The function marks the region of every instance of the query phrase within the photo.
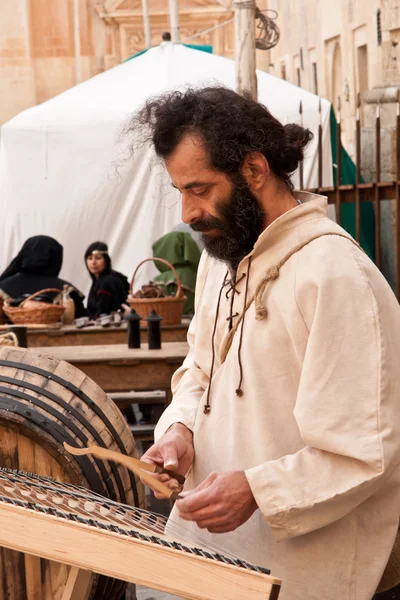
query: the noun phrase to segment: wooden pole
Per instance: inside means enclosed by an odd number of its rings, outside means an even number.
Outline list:
[[[148,0],[142,0],[143,21],[144,25],[145,40],[146,48],[150,48],[151,46],[151,38],[150,19],[148,3]]]
[[[235,15],[235,53],[237,86],[237,92],[242,95],[245,91],[250,92],[253,98],[257,99],[256,59],[256,37],[255,24],[256,4],[255,0],[235,0],[233,4]]]
[[[74,31],[75,69],[75,83],[78,84],[82,81],[81,68],[81,55],[80,32],[80,25],[79,4],[79,0],[74,0]]]
[[[169,0],[170,27],[171,31],[171,41],[175,43],[180,43],[180,37],[179,14],[179,9],[178,0]]]
[[[62,600],[88,600],[91,589],[92,581],[92,572],[87,570],[80,569],[77,567],[71,567],[70,573],[63,593]]]

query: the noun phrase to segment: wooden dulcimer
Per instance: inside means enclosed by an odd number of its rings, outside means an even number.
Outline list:
[[[188,599],[197,600],[277,600],[281,582],[267,571],[236,558],[206,547],[196,548],[185,544],[173,531],[166,527],[167,519],[144,510],[114,502],[86,489],[30,474],[0,468],[0,546],[66,564],[71,566],[70,577],[62,600],[86,600],[91,573],[96,573],[157,589]]]

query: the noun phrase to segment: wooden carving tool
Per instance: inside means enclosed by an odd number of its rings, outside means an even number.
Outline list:
[[[77,448],[70,445],[64,441],[64,448],[70,453],[77,456],[88,455],[92,455],[103,460],[107,460],[121,463],[127,468],[140,477],[143,482],[147,484],[153,489],[162,494],[169,499],[177,499],[179,494],[148,472],[154,473],[158,470],[153,469],[153,465],[118,452],[113,451],[94,445],[84,448]],[[177,479],[176,474],[168,473]],[[165,473],[165,470],[160,471]]]
[[[185,482],[185,477],[173,471],[167,469],[158,465],[140,460],[133,457],[129,457],[129,460],[139,468],[152,473],[162,474],[166,474],[173,478],[177,480],[179,484],[183,485]],[[99,448],[107,452],[119,455],[121,453],[116,453],[107,449],[101,448],[95,445],[90,444],[87,448]],[[64,444],[64,447],[67,449],[68,444]],[[114,460],[117,461],[117,460],[114,455]],[[70,445],[69,448],[72,448]],[[74,448],[76,450],[78,448]]]

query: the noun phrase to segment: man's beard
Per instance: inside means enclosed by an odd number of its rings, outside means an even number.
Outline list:
[[[252,249],[264,227],[265,215],[257,200],[250,190],[245,180],[241,178],[234,186],[229,201],[218,204],[217,211],[218,217],[211,217],[206,220],[197,220],[191,224],[191,228],[195,231],[203,233],[202,238],[206,251],[214,258],[226,262],[234,272],[241,261]],[[206,231],[219,230],[221,234],[209,236]]]

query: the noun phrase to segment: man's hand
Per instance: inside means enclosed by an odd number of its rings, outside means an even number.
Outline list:
[[[185,476],[189,470],[193,462],[194,457],[193,434],[187,427],[180,423],[174,423],[167,431],[156,444],[155,444],[143,455],[142,460],[148,462],[157,464],[165,468]],[[154,475],[165,483],[171,488],[177,491],[181,489],[177,481],[165,474]],[[156,492],[155,493],[156,498],[164,498],[164,496]]]
[[[248,520],[257,508],[257,506],[246,477],[244,471],[235,471],[226,473],[212,473],[194,490],[182,494],[183,498],[176,503],[180,516],[186,520],[195,521],[201,529],[206,529],[212,533],[224,533],[233,531]]]

